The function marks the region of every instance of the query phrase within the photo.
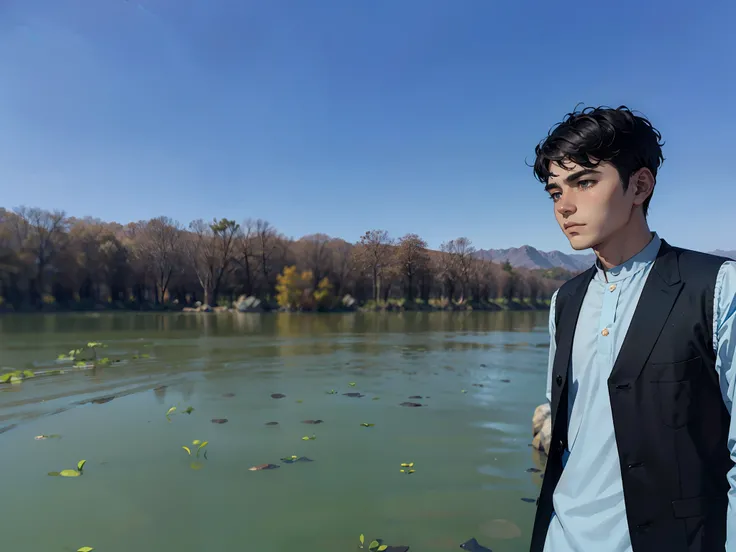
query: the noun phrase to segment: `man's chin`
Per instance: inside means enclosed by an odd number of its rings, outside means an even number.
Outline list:
[[[576,235],[568,237],[570,244],[573,250],[580,251],[592,248],[594,243],[591,239],[580,235]]]

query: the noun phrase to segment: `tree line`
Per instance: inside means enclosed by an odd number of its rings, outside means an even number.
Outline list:
[[[481,305],[501,300],[534,303],[546,300],[570,274],[563,271],[526,270],[479,259],[471,241],[464,236],[443,243],[438,251],[430,250],[423,238],[413,233],[394,239],[384,230],[368,230],[354,243],[317,233],[297,239],[288,238],[263,219],[195,221],[186,226],[164,216],[125,225],[88,218],[67,217],[64,212],[24,206],[13,210],[0,209],[0,305],[6,309],[71,308],[144,308],[203,303],[211,306],[230,304],[239,296],[256,297],[267,307],[322,308],[348,296],[358,304],[386,304],[396,300],[408,304],[439,303]]]

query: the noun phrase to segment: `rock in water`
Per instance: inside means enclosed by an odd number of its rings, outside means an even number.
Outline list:
[[[409,402],[403,402],[399,404],[401,405],[399,406],[410,407],[419,407],[423,406],[423,405],[419,403]]]
[[[271,397],[275,399],[281,399],[286,397],[286,395],[279,393],[273,393],[275,394],[271,394]]]
[[[263,465],[254,466],[250,468],[249,467],[249,471],[258,471],[274,469],[279,468],[280,466],[273,464],[261,464]]]
[[[472,538],[467,541],[461,544],[459,547],[470,552],[492,552],[492,550],[479,544],[475,538]]]

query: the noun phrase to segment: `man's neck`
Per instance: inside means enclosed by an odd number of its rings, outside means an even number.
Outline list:
[[[652,239],[652,233],[648,226],[646,219],[638,224],[630,224],[625,227],[618,233],[610,237],[606,242],[593,247],[593,249],[600,262],[601,266],[606,270],[624,263],[633,257],[647,246]]]

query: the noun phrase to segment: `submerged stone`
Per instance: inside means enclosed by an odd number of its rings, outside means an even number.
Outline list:
[[[358,392],[349,392],[347,393],[343,393],[344,396],[352,397],[356,397],[359,398],[365,396],[365,395]]]
[[[211,422],[217,424],[223,424],[228,422],[228,419],[212,419]]]
[[[307,424],[312,424],[312,425],[324,423],[323,420],[319,419],[315,420],[303,420],[302,423]]]
[[[286,395],[284,394],[279,393],[275,393],[270,395],[272,396],[271,397],[275,399],[281,399],[286,397]]]
[[[409,402],[404,402],[400,403],[400,406],[409,407],[420,407],[425,406],[419,403]]]
[[[278,465],[268,463],[270,464],[264,464],[256,466],[249,468],[249,471],[258,471],[275,469],[281,467]]]
[[[472,538],[467,541],[461,544],[459,547],[470,552],[492,552],[492,550],[479,544],[475,538]]]

